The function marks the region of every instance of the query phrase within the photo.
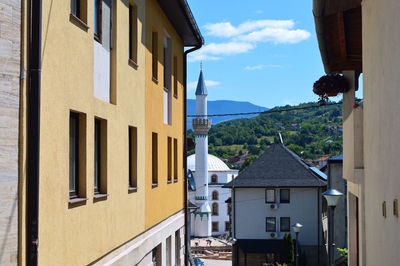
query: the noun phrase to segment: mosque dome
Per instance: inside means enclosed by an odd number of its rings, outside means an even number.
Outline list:
[[[227,171],[231,170],[222,160],[215,156],[210,154],[208,154],[207,163],[208,161],[208,171]],[[195,154],[193,154],[187,157],[187,168],[193,171],[195,171]]]

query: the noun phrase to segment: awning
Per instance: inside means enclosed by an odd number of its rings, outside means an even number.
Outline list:
[[[245,253],[267,254],[268,253],[282,253],[283,247],[283,240],[277,239],[270,240],[256,239],[239,239],[236,241],[236,245]]]

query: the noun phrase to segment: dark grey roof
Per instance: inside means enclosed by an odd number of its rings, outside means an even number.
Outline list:
[[[196,95],[208,95],[208,94],[204,80],[202,71],[201,69],[200,73],[195,94]]]
[[[186,0],[158,0],[159,5],[164,12],[175,29],[182,39],[185,46],[201,46],[204,42],[203,38],[195,20],[188,4]]]
[[[233,180],[223,187],[230,188],[234,187],[237,188],[275,187],[321,187],[326,186],[326,182],[316,175],[297,155],[282,144],[274,144],[244,170]]]

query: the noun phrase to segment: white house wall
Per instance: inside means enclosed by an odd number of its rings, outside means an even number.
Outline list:
[[[303,225],[299,238],[300,244],[306,246],[316,246],[322,238],[322,233],[320,235],[320,240],[318,240],[318,225],[321,220],[321,215],[318,206],[321,191],[316,188],[290,188],[290,203],[284,204],[279,204],[279,189],[276,197],[279,207],[277,210],[271,209],[269,203],[265,203],[265,188],[235,188],[235,194],[234,221],[236,225],[234,237],[237,239],[273,239],[270,232],[266,232],[266,217],[276,217],[276,228],[279,236],[278,239],[282,239],[285,233],[280,231],[280,217],[290,217],[290,225],[298,222]],[[322,225],[320,223],[320,232],[322,232]],[[292,237],[295,235],[291,228]]]
[[[399,232],[400,224],[399,217],[394,214],[393,208],[395,200],[400,200],[400,180],[399,176],[400,168],[399,160],[400,150],[399,136],[400,132],[400,108],[399,104],[400,94],[399,86],[400,82],[400,52],[399,48],[400,38],[400,5],[398,0],[362,0],[362,7],[363,90],[364,102],[364,152],[365,186],[365,236],[359,236],[365,239],[366,245],[365,255],[366,259],[365,265],[399,265],[400,257],[399,247],[400,243],[400,236]],[[385,201],[387,208],[386,219],[382,213],[382,206]]]

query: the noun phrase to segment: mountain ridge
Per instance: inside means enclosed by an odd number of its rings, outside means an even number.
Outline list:
[[[270,109],[268,108],[256,105],[246,101],[219,100],[209,101],[208,100],[207,109],[208,114],[230,114],[237,113],[260,112],[268,110]],[[218,117],[212,117],[212,124],[215,125],[221,122],[225,122],[234,119],[245,118],[249,118],[257,116],[257,114],[253,114],[251,115],[238,115]],[[187,99],[187,115],[196,115],[196,99]],[[191,122],[193,118],[189,117],[187,120],[187,128],[192,129]]]

